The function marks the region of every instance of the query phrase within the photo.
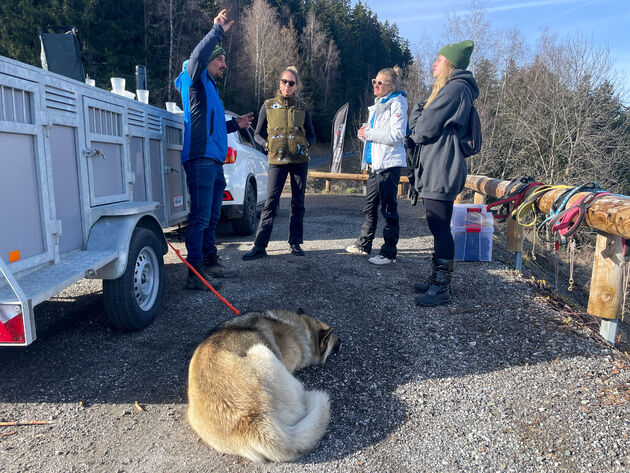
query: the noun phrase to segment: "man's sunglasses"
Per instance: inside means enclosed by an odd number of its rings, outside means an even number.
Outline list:
[[[291,80],[283,79],[280,80],[280,81],[283,85],[287,85],[287,84],[291,87],[295,86],[296,84],[296,82]]]
[[[385,84],[389,84],[389,82],[385,82],[380,80],[378,82],[376,79],[372,79],[372,81],[371,81],[373,86],[377,85],[379,86],[383,86]]]

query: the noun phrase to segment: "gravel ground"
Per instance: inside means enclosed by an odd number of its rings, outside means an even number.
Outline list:
[[[239,256],[251,247],[251,238],[232,237],[224,226],[219,230],[220,251],[228,265],[240,271],[240,278],[228,281],[221,292],[239,310],[300,307],[334,327],[343,340],[342,350],[325,365],[297,373],[308,387],[328,390],[333,407],[328,432],[315,450],[291,464],[259,464],[215,452],[197,439],[185,421],[187,366],[193,350],[210,328],[233,315],[213,294],[182,290],[186,270],[172,251],[165,257],[166,289],[163,310],[153,325],[139,333],[121,333],[107,325],[98,281],[82,281],[37,307],[38,341],[24,349],[0,348],[0,421],[52,421],[46,425],[0,427],[0,471],[7,472],[411,472],[498,471],[513,472],[626,472],[630,470],[630,360],[623,354],[606,346],[600,339],[554,312],[544,296],[505,268],[510,257],[496,247],[493,263],[460,263],[452,282],[456,298],[452,305],[429,309],[415,306],[411,284],[428,270],[431,241],[420,208],[401,201],[401,236],[398,263],[383,267],[370,266],[365,257],[347,254],[342,250],[356,238],[362,221],[362,196],[308,195],[307,200],[305,258],[291,256],[286,245],[289,199],[283,198],[267,259],[244,263]],[[183,249],[176,232],[167,236]]]

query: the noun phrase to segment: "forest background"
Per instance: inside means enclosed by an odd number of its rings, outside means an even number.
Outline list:
[[[400,37],[397,25],[382,21],[361,1],[353,5],[347,0],[82,0],[3,0],[0,4],[0,54],[40,67],[38,27],[68,25],[78,28],[85,71],[101,88],[109,88],[109,77],[125,77],[133,85],[135,65],[146,65],[151,103],[160,106],[167,101],[181,102],[172,82],[197,42],[206,34],[219,10],[228,7],[230,18],[237,20],[223,41],[229,68],[220,86],[226,108],[239,113],[259,110],[263,100],[274,94],[279,74],[287,65],[296,65],[303,81],[302,94],[309,105],[319,141],[329,141],[332,118],[339,105],[350,102],[349,135],[365,120],[368,105],[373,103],[370,81],[380,69],[399,64],[405,71],[403,90],[407,91],[409,107],[426,97],[432,84],[431,65],[442,44],[473,38],[476,45],[470,67],[479,84],[480,96],[475,103],[481,116],[484,139],[482,152],[468,160],[469,172],[505,179],[528,175],[547,183],[581,184],[591,180],[612,191],[630,194],[630,118],[626,103],[625,78],[615,72],[608,50],[579,35],[560,39],[546,32],[541,35],[535,48],[530,51],[519,30],[497,31],[486,21],[482,4],[474,0],[468,13],[446,17],[442,37],[412,45]]]

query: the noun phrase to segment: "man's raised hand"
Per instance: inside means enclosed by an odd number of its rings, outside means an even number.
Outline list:
[[[234,22],[236,20],[232,20],[228,22],[227,18],[227,14],[228,10],[227,9],[223,9],[214,19],[214,24],[220,24],[225,32],[227,32]]]

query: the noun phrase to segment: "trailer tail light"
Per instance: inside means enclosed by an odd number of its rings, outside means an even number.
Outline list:
[[[233,201],[234,199],[230,192],[228,191],[224,191],[223,197],[223,201]]]
[[[18,313],[9,319],[5,319],[6,315],[7,314],[0,310],[0,343],[25,343],[25,331],[22,311]]]
[[[228,147],[227,155],[226,157],[225,164],[230,164],[235,162],[237,157],[237,152],[236,148]]]

